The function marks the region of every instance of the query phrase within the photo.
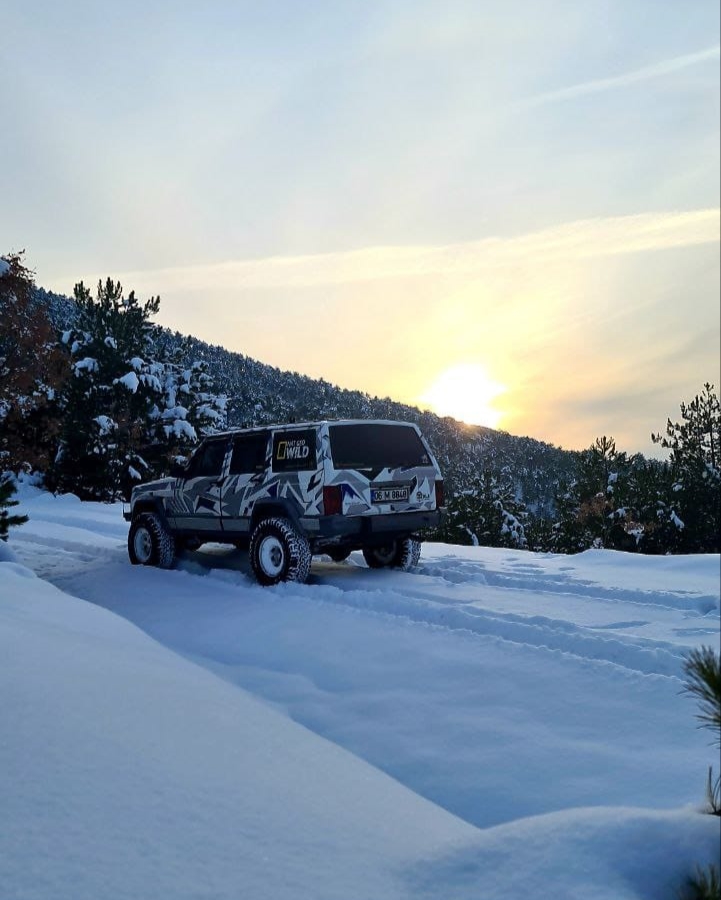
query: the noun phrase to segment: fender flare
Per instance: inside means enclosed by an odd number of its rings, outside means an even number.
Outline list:
[[[297,505],[288,499],[280,498],[258,500],[254,505],[251,517],[250,528],[250,534],[254,531],[260,521],[269,518],[278,516],[289,519],[293,524],[295,528],[304,533],[304,530],[299,522],[301,513]]]
[[[166,526],[170,529],[170,524],[162,500],[158,498],[141,498],[132,506],[132,512],[131,521],[135,519],[140,515],[147,512],[152,512],[157,514],[162,520]]]

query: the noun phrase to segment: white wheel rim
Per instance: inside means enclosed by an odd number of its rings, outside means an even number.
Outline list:
[[[141,563],[147,563],[152,554],[152,538],[146,527],[139,527],[136,531],[133,540],[133,545],[136,556]]]
[[[259,558],[260,564],[265,574],[270,577],[275,577],[282,572],[285,560],[285,550],[283,545],[277,537],[273,536],[268,536],[262,540],[259,549]]]

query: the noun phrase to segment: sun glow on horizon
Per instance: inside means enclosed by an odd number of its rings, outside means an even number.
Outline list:
[[[494,400],[506,391],[506,387],[492,380],[482,365],[469,363],[456,365],[441,373],[429,388],[419,399],[421,404],[441,416],[449,416],[469,424],[480,425],[493,428],[497,427],[504,413],[494,407]]]

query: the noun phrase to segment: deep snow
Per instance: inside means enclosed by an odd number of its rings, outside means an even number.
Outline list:
[[[719,820],[699,813],[706,770],[718,755],[694,721],[695,703],[680,693],[682,655],[692,646],[719,642],[719,557],[643,557],[600,551],[569,557],[428,544],[417,573],[370,572],[356,553],[346,565],[315,559],[309,585],[262,589],[252,582],[244,553],[215,546],[184,556],[173,572],[129,566],[120,508],[56,497],[25,487],[21,508],[32,520],[15,530],[0,562],[0,690],[6,700],[0,737],[0,793],[5,827],[0,830],[0,883],[10,898],[150,897],[389,898],[553,897],[670,898],[696,864],[713,861],[719,850]]]

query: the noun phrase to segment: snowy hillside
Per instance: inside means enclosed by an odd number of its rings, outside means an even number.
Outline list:
[[[316,558],[308,584],[260,589],[249,576],[246,554],[214,545],[184,556],[173,572],[130,567],[125,550],[126,528],[119,505],[85,504],[24,487],[19,510],[31,516],[0,554],[0,677],[4,721],[0,737],[0,793],[4,826],[0,831],[0,885],[12,900],[179,898],[297,900],[424,898],[468,900],[525,897],[624,900],[674,898],[687,876],[719,855],[719,819],[700,814],[706,770],[718,755],[694,721],[695,703],[681,693],[681,662],[690,647],[719,642],[719,556],[645,557],[598,550],[566,557],[491,549],[426,544],[420,568],[412,573],[368,571],[357,553],[344,565]]]
[[[493,473],[512,472],[515,492],[534,512],[548,516],[552,514],[559,485],[572,479],[576,472],[577,454],[529,437],[521,437],[481,426],[468,425],[385,398],[373,397],[360,391],[342,389],[322,379],[314,379],[295,372],[283,371],[239,353],[158,327],[155,335],[156,345],[186,355],[186,361],[203,360],[219,391],[227,395],[229,424],[234,427],[245,425],[330,418],[399,419],[419,423],[441,465],[449,494],[468,487],[480,469]],[[73,326],[77,312],[73,299],[37,288],[35,292],[37,302],[47,307],[55,330],[62,332]]]

